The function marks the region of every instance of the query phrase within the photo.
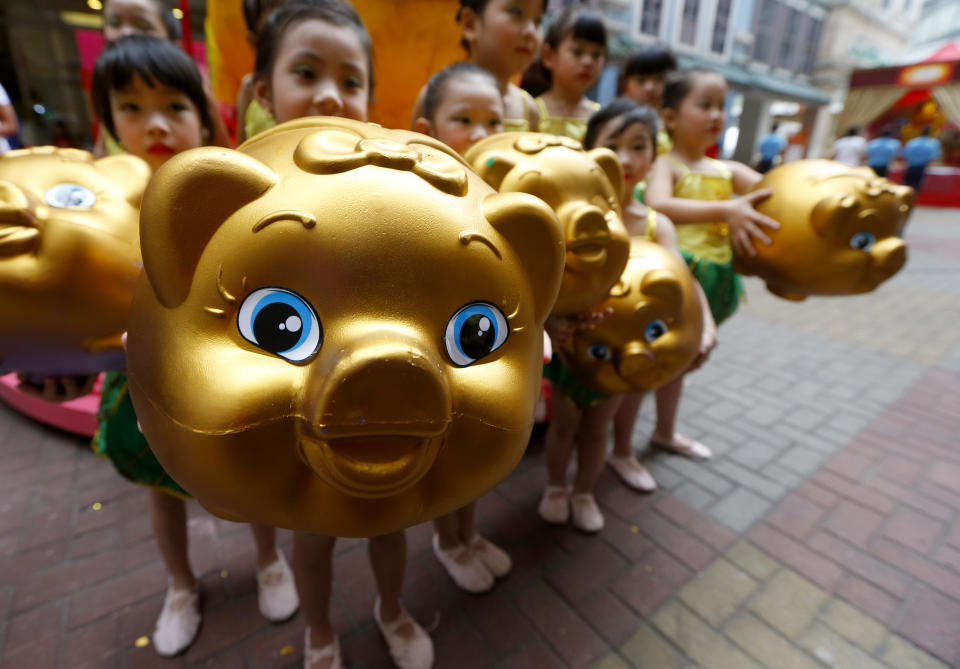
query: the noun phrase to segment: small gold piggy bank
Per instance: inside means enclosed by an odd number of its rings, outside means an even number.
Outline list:
[[[685,371],[697,356],[701,340],[703,324],[701,307],[692,276],[682,260],[661,246],[641,238],[632,238],[628,263],[618,282],[609,292],[607,299],[595,307],[597,311],[609,308],[613,312],[591,327],[576,331],[569,344],[562,349],[566,364],[580,380],[595,390],[610,394],[649,391],[660,387]]]
[[[15,371],[40,375],[86,374],[108,369],[123,369],[124,357],[120,343],[140,266],[138,235],[139,201],[151,174],[146,162],[132,156],[116,156],[95,160],[87,151],[41,147],[9,152],[0,157],[0,373]]]
[[[280,125],[249,140],[237,151],[204,147],[177,155],[158,171],[144,197],[141,233],[145,272],[135,294],[129,336],[129,388],[144,434],[164,468],[208,509],[226,517],[336,536],[374,536],[407,527],[457,509],[491,489],[512,470],[526,448],[540,385],[543,325],[560,286],[564,243],[554,214],[545,203],[525,194],[496,194],[443,144],[424,136],[343,119],[307,118]]]
[[[899,235],[916,199],[913,189],[876,176],[870,168],[849,166],[839,162],[824,160],[804,160],[784,164],[768,172],[756,188],[771,188],[774,194],[757,205],[756,210],[780,222],[780,230],[766,230],[772,241],[771,245],[756,243],[757,256],[736,258],[735,267],[739,272],[761,276],[771,292],[786,299],[803,300],[809,295],[843,295],[869,292],[899,271],[906,261],[906,245]]]
[[[502,133],[483,139],[468,150],[464,157],[488,184],[500,192],[523,192],[538,196],[554,209],[563,227],[566,247],[565,269],[560,292],[553,310],[554,315],[577,315],[596,305],[616,282],[625,265],[629,249],[629,238],[621,218],[620,199],[623,179],[621,167],[614,153],[603,147],[586,152],[578,142],[564,137],[535,133]]]

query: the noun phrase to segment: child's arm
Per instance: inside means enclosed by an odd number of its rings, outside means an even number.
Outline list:
[[[746,165],[736,161],[722,161],[731,171],[734,192],[739,195],[743,195],[753,190],[762,179],[763,175]]]
[[[668,160],[657,159],[648,174],[645,200],[650,206],[666,215],[676,224],[701,223],[722,220],[727,222],[730,228],[730,238],[735,252],[739,255],[752,256],[756,254],[752,239],[756,239],[770,245],[770,239],[759,226],[778,229],[780,223],[754,210],[754,204],[769,196],[772,192],[768,189],[751,192],[734,199],[709,201],[673,197],[673,187],[677,176]],[[744,173],[741,177],[741,186],[749,182],[749,176]]]
[[[701,308],[703,323],[703,328],[698,355],[687,371],[695,370],[704,363],[717,343],[717,327],[712,315],[708,302],[700,284],[694,279],[695,288]],[[682,260],[677,241],[675,227],[669,218],[658,212],[655,235],[655,242],[674,253]]]
[[[252,74],[248,74],[242,80],[236,103],[236,139],[237,146],[246,140],[246,131],[245,122],[247,110],[253,98],[253,91]]]

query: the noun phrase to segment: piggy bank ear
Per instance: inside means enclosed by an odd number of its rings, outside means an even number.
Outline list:
[[[143,197],[140,221],[140,235],[144,269],[160,302],[169,309],[178,305],[187,297],[196,266],[208,241],[224,220],[241,207],[259,197],[277,182],[276,174],[254,158],[232,150],[209,147],[186,151],[171,158],[156,172]]]
[[[683,291],[681,286],[676,277],[670,271],[663,269],[654,269],[645,273],[641,281],[641,291],[643,294],[655,297],[667,303],[679,305],[683,298]]]
[[[488,196],[483,203],[484,215],[490,223],[509,243],[519,257],[534,294],[534,310],[538,324],[542,324],[551,311],[558,295],[564,266],[565,242],[561,226],[553,210],[539,198],[523,193],[507,193]]]
[[[97,160],[94,164],[109,175],[112,181],[120,186],[123,191],[125,200],[134,207],[139,207],[145,188],[151,177],[151,170],[148,164],[141,159],[131,155],[114,155]]]
[[[474,152],[468,151],[465,155],[466,160],[486,183],[496,190],[500,189],[502,182],[506,176],[516,165],[516,156],[510,153],[496,150]]]
[[[605,173],[612,186],[617,197],[619,197],[623,187],[623,175],[622,168],[616,154],[609,149],[605,148],[596,148],[587,152],[590,156]]]
[[[819,201],[812,210],[810,217],[810,224],[814,231],[821,237],[825,236],[832,222],[839,214],[849,212],[857,207],[858,201],[854,195],[849,193],[835,193]]]

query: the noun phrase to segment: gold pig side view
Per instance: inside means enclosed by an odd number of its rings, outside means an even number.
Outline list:
[[[544,203],[526,194],[495,194],[448,147],[425,136],[342,119],[310,118],[285,123],[246,142],[238,151],[203,147],[177,155],[158,171],[145,196],[141,231],[145,271],[135,294],[129,337],[129,387],[145,436],[164,468],[208,509],[225,517],[336,536],[373,536],[408,527],[461,507],[499,483],[519,461],[530,433],[541,374],[543,325],[560,285],[564,244],[555,215]]]
[[[132,156],[117,156],[96,160],[86,151],[49,147],[11,151],[0,157],[0,356],[0,373],[14,371],[43,375],[90,374],[106,369],[122,369],[124,358],[120,343],[140,266],[138,235],[139,201],[151,174],[146,162]]]
[[[683,373],[695,359],[699,350],[703,326],[703,316],[693,277],[682,260],[661,246],[641,238],[631,238],[630,258],[618,282],[610,291],[607,299],[597,306],[596,310],[611,309],[610,314],[589,328],[576,331],[569,344],[562,349],[565,362],[579,379],[595,390],[609,394],[652,391]]]
[[[757,210],[781,223],[781,229],[768,231],[772,245],[756,244],[757,255],[751,258],[737,257],[735,268],[745,274],[754,274],[765,280],[768,290],[785,299],[802,300],[811,295],[844,295],[870,292],[901,269],[906,260],[906,245],[899,235],[917,199],[913,189],[876,176],[868,167],[854,167],[828,160],[805,160],[787,163],[768,172],[756,188],[771,188],[774,194],[757,205]]]
[[[614,153],[605,147],[586,151],[577,142],[568,138],[538,133],[500,133],[481,140],[466,151],[465,158],[485,181],[499,192],[522,192],[537,196],[553,208],[563,227],[566,252],[565,268],[560,293],[552,311],[556,315],[574,315],[582,313],[601,301],[623,271],[629,251],[629,236],[622,222],[620,195],[623,180],[621,167]]]

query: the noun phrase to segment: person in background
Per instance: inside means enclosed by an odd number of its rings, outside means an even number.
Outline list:
[[[929,126],[922,130],[921,135],[907,142],[903,149],[903,154],[908,166],[904,175],[904,184],[913,188],[919,193],[921,191],[926,169],[929,163],[942,155],[942,148],[939,140],[930,136],[931,130]]]
[[[586,91],[594,86],[606,61],[607,47],[607,33],[602,16],[584,10],[566,7],[550,25],[543,44],[541,59],[545,67],[551,74],[551,88],[535,100],[540,118],[537,130],[545,133],[567,136],[582,142],[590,116],[601,106],[585,96]]]
[[[844,136],[835,141],[833,147],[833,159],[840,162],[853,166],[858,166],[862,164],[866,148],[866,140],[859,133],[859,128],[855,127],[851,127]]]
[[[785,139],[777,133],[779,125],[775,123],[771,126],[771,131],[761,140],[760,145],[761,159],[757,169],[759,173],[764,174],[772,168],[777,157],[781,155],[786,147],[787,143]]]
[[[0,84],[0,155],[12,149],[7,137],[15,137],[19,131],[19,123],[16,113],[4,88]]]
[[[868,166],[880,177],[886,177],[891,160],[900,153],[901,147],[900,142],[893,137],[893,129],[886,128],[875,138],[868,143],[866,149],[866,161]]]

